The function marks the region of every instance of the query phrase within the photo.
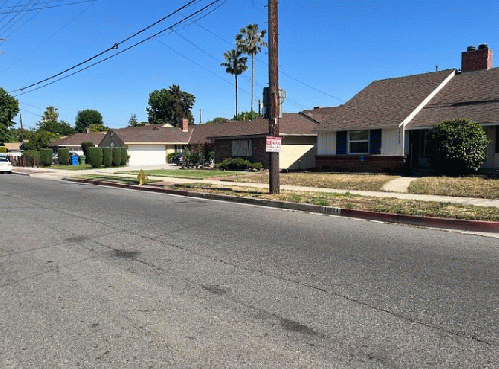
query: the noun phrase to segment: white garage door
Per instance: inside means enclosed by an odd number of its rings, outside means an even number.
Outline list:
[[[129,165],[136,166],[161,165],[166,164],[166,150],[164,145],[128,145],[128,153],[130,156]]]

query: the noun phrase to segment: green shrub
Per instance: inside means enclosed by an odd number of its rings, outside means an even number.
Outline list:
[[[8,151],[6,147],[4,146],[0,146],[0,153],[7,153]]]
[[[88,149],[96,146],[91,142],[82,142],[81,145],[82,150],[84,155],[87,157],[88,157]]]
[[[466,119],[456,119],[458,120],[445,121],[438,124],[431,128],[428,134],[427,154],[432,168],[436,170],[439,174],[454,175],[460,175],[469,173],[477,170],[486,159],[486,149],[488,142],[486,133],[479,124]]]
[[[262,170],[263,168],[263,164],[259,162],[256,162],[251,164],[251,168],[257,170]]]
[[[124,166],[127,164],[128,160],[129,157],[127,152],[127,148],[123,147],[119,149],[121,149],[121,165]]]
[[[22,157],[24,161],[26,166],[35,166],[39,165],[40,161],[40,155],[38,151],[34,150],[28,150],[23,152]]]
[[[67,148],[59,148],[58,151],[58,156],[59,164],[64,165],[68,165],[69,163],[69,149]]]
[[[246,170],[250,168],[251,168],[252,164],[250,161],[240,158],[228,158],[223,161],[223,162],[218,164],[217,167],[223,170]]]
[[[171,152],[173,153],[168,153],[167,156],[167,163],[172,163],[173,156],[174,157],[178,155],[178,153],[176,152]]]
[[[200,164],[200,160],[201,158],[199,153],[194,151],[186,151],[184,155],[185,161],[185,163],[189,166],[193,166],[198,165]]]
[[[52,149],[48,148],[43,148],[39,150],[40,154],[40,164],[46,167],[51,166],[53,158],[52,159],[53,153]]]
[[[102,148],[103,154],[102,165],[105,167],[110,167],[112,164],[112,160],[113,148],[109,147],[104,147]]]
[[[112,151],[112,165],[116,167],[120,166],[121,164],[121,155],[122,151],[121,148],[118,147],[114,147]]]
[[[103,149],[100,147],[92,147],[88,149],[88,163],[94,168],[99,168],[102,166],[103,160]]]

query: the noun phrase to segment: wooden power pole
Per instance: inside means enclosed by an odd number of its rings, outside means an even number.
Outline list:
[[[269,117],[269,135],[275,137],[279,137],[279,121],[280,107],[278,74],[279,70],[278,63],[278,0],[268,0],[269,44],[269,97],[268,101]],[[269,152],[269,194],[277,194],[280,192],[279,177],[279,152]]]

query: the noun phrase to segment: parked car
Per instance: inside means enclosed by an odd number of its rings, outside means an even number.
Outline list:
[[[9,159],[5,156],[0,156],[0,172],[11,173],[12,171],[12,165]]]

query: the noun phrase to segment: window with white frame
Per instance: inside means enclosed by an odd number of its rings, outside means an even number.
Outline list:
[[[250,139],[245,139],[243,140],[233,140],[232,143],[232,156],[237,157],[248,157],[252,156],[252,140]]]
[[[369,130],[353,130],[349,132],[349,154],[365,154],[369,153]]]

